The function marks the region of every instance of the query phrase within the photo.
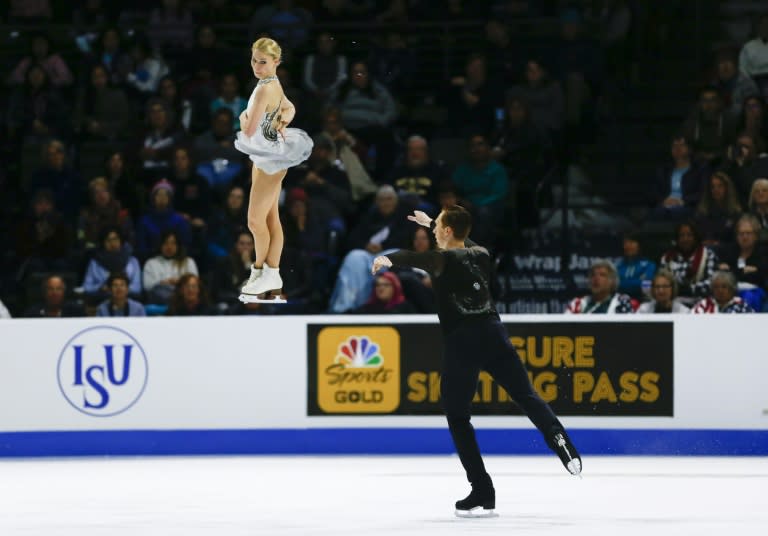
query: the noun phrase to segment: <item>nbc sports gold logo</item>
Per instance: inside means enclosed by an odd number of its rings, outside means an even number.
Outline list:
[[[390,413],[396,410],[400,402],[400,339],[398,331],[391,327],[365,326],[324,327],[318,334],[317,379],[318,406],[326,413]]]

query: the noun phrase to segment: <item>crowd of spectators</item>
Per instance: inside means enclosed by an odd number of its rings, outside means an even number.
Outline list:
[[[405,219],[416,208],[435,216],[442,206],[461,203],[474,214],[473,238],[498,253],[511,248],[517,231],[536,227],[544,177],[568,162],[599,128],[599,109],[606,84],[626,74],[633,21],[643,4],[631,1],[502,0],[474,3],[460,1],[286,0],[258,3],[242,0],[89,1],[67,8],[50,1],[9,0],[1,21],[15,37],[3,54],[5,85],[0,95],[3,113],[1,189],[4,244],[0,292],[12,316],[141,315],[434,312],[429,275],[410,270],[370,276],[371,258],[398,248],[434,248],[431,237]],[[768,158],[765,154],[768,17],[759,18],[754,40],[716,53],[711,82],[702,88],[690,116],[671,137],[671,158],[648,183],[648,219],[677,225],[672,247],[658,262],[640,258],[637,236],[626,237],[623,263],[595,265],[591,277],[592,297],[571,305],[571,312],[633,311],[650,293],[659,312],[674,306],[720,311],[739,298],[761,311],[767,278],[763,247],[768,219]],[[287,174],[280,202],[286,243],[281,268],[288,305],[240,304],[236,297],[253,259],[253,241],[246,224],[251,162],[232,147],[239,117],[255,84],[248,62],[251,41],[266,34],[282,44],[285,56],[277,74],[286,94],[298,107],[294,124],[312,134],[314,146],[310,159]],[[554,29],[548,34],[517,36],[509,29],[523,19]]]

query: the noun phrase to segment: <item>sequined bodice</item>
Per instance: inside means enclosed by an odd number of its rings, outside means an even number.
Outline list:
[[[282,96],[281,99],[277,106],[274,110],[265,112],[260,124],[260,127],[263,137],[270,142],[278,142],[278,134],[275,125],[276,121],[275,120],[278,115],[282,102]],[[278,79],[274,76],[273,76],[259,80],[257,87],[271,82]],[[255,93],[255,89],[254,91],[254,95],[251,96],[252,100]]]

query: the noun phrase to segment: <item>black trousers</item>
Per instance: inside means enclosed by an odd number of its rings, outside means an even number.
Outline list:
[[[560,424],[552,410],[535,392],[529,380],[527,372],[515,349],[511,344],[506,329],[498,319],[489,318],[468,321],[445,337],[444,361],[441,382],[441,396],[451,435],[462,464],[471,483],[485,482],[489,479],[485,469],[473,427],[470,422],[472,398],[476,394],[480,370],[485,370],[504,388],[515,402],[545,437],[552,427]]]

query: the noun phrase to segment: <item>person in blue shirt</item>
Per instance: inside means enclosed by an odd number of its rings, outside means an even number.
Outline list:
[[[624,236],[623,243],[623,257],[616,263],[616,267],[620,281],[619,292],[626,294],[636,299],[643,299],[644,285],[649,291],[656,269],[656,263],[642,256],[639,238],[635,233],[628,233]]]
[[[468,141],[468,160],[457,167],[453,174],[452,179],[465,206],[468,204],[475,223],[473,233],[484,243],[492,244],[494,239],[494,230],[503,219],[505,200],[509,191],[509,179],[506,171],[502,165],[492,158],[491,146],[486,136],[482,134],[473,134]]]
[[[118,272],[125,273],[129,283],[129,293],[135,297],[140,296],[142,291],[141,276],[141,267],[136,257],[132,256],[132,250],[128,244],[124,244],[120,229],[116,226],[109,226],[103,231],[101,237],[101,246],[93,255],[87,266],[83,287],[87,301],[93,305],[108,297],[109,290],[107,281],[111,273]]]
[[[101,317],[118,316],[127,317],[146,316],[145,308],[141,303],[128,297],[129,279],[125,273],[121,272],[115,272],[111,274],[107,280],[107,287],[109,291],[110,298],[102,302],[98,307],[96,312],[96,316]]]

